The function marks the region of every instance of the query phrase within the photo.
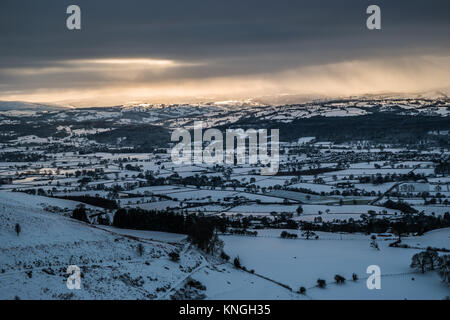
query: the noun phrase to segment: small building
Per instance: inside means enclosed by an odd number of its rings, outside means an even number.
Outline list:
[[[414,192],[428,192],[430,191],[430,187],[428,183],[418,183],[410,182],[412,183],[407,182],[409,183],[404,183],[398,186],[398,191],[403,192],[413,193]]]

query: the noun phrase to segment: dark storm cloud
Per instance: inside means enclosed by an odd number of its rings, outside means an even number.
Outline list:
[[[324,0],[293,1],[255,0],[226,1],[206,0],[175,1],[171,0],[112,0],[106,1],[66,0],[1,0],[0,8],[0,91],[13,90],[19,86],[24,89],[70,86],[75,87],[106,84],[117,80],[107,75],[75,70],[46,77],[39,73],[23,74],[15,70],[45,70],[70,60],[121,58],[136,58],[169,59],[193,64],[155,74],[144,71],[135,77],[137,81],[150,82],[184,78],[192,79],[225,76],[260,74],[283,71],[298,67],[375,57],[394,57],[413,54],[447,54],[449,49],[450,19],[450,2],[446,0],[426,1],[375,1],[353,0],[346,1]],[[380,5],[382,12],[382,31],[369,31],[366,27],[366,7],[371,4]],[[82,31],[70,31],[66,29],[66,9],[71,3],[81,6]]]
[[[0,30],[1,64],[6,65],[38,64],[50,60],[116,56],[160,56],[166,58],[196,59],[252,55],[261,51],[286,53],[284,46],[298,55],[320,47],[332,56],[334,51],[351,55],[351,50],[357,50],[401,48],[405,45],[416,47],[433,46],[437,47],[448,46],[448,37],[450,30],[450,1],[376,1],[382,8],[382,32],[369,32],[365,26],[365,8],[373,2],[357,0],[349,1],[300,1],[247,0],[233,1],[198,0],[182,1],[178,0],[106,1],[68,1],[54,0],[48,1],[1,0]],[[65,23],[67,5],[77,3],[82,9],[82,28],[80,32],[66,30]]]

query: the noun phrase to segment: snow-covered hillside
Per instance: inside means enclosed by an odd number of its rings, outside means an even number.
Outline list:
[[[22,111],[26,110],[31,111],[53,111],[60,110],[64,109],[64,107],[54,104],[43,104],[26,102],[18,101],[0,101],[0,111]]]
[[[233,257],[239,256],[244,266],[256,270],[254,274],[237,269],[220,259],[206,255],[191,247],[182,235],[159,232],[126,230],[86,224],[58,214],[47,212],[37,205],[47,198],[0,191],[0,299],[167,299],[176,298],[199,299],[414,299],[441,299],[450,294],[450,288],[442,283],[435,273],[420,274],[409,268],[410,257],[420,249],[389,248],[386,242],[381,242],[379,251],[370,248],[368,236],[341,236],[334,234],[320,233],[320,240],[292,240],[279,238],[279,230],[263,230],[258,237],[222,236],[225,241],[225,250]],[[432,231],[424,236],[407,239],[407,243],[414,245],[449,246],[449,229]],[[368,290],[365,283],[367,276],[364,269],[371,264],[378,264],[382,269],[382,290]],[[69,265],[80,266],[82,274],[80,290],[69,290],[66,285],[67,275],[66,270]],[[333,284],[333,275],[340,274],[349,279],[354,271],[360,279],[340,285]],[[325,279],[330,284],[324,289],[316,288],[315,281],[319,278]],[[180,262],[170,261],[168,254],[173,251],[180,252]],[[306,286],[307,294],[295,293],[299,286]],[[15,224],[22,226],[19,236],[15,231]],[[139,255],[139,244],[143,245],[143,254]]]
[[[143,231],[116,232],[112,229],[105,230],[57,214],[46,212],[35,205],[36,201],[35,196],[22,196],[17,201],[11,193],[0,192],[0,299],[169,299],[173,296],[188,298],[206,298],[230,297],[231,292],[240,292],[242,298],[261,298],[257,293],[262,292],[262,297],[273,299],[285,299],[294,298],[294,294],[270,282],[236,269],[220,260],[204,255],[179,237],[159,232]],[[66,272],[69,265],[80,266],[82,274],[80,290],[69,290],[65,284],[69,275]],[[188,281],[200,279],[207,291],[189,287]],[[168,254],[173,251],[180,252],[180,262],[174,262],[169,259]],[[17,235],[14,228],[17,223],[21,226],[21,233]],[[143,255],[139,256],[138,244],[143,244]]]

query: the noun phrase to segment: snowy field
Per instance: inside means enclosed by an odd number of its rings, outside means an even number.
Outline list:
[[[92,226],[58,215],[49,213],[20,201],[6,201],[2,198],[0,210],[0,299],[13,299],[17,297],[24,299],[167,299],[201,270],[216,270],[223,262],[214,260],[210,262],[197,250],[191,247],[183,240],[186,236],[166,233],[128,230]],[[266,293],[267,298],[288,298],[289,295],[272,283],[258,279],[246,273],[236,270],[228,264],[217,271],[222,280],[231,283],[227,288],[214,288],[213,284],[217,283],[213,273],[199,276],[216,296],[227,290],[238,290],[244,283],[255,283],[260,287],[274,290]],[[66,285],[66,268],[70,265],[78,265],[82,271],[82,290],[69,290]],[[180,252],[180,262],[176,263],[169,260],[168,253],[174,250]],[[22,230],[18,237],[14,231],[14,223],[20,223]],[[140,256],[137,250],[138,243],[143,245],[144,254]]]
[[[328,234],[333,240],[326,240],[282,239],[275,236],[280,234],[281,230],[275,230],[271,236],[268,232],[262,232],[262,236],[255,237],[237,236],[221,236],[225,242],[225,250],[232,258],[239,256],[241,262],[248,270],[253,269],[259,274],[287,285],[296,290],[301,286],[306,287],[308,296],[313,299],[442,299],[450,294],[450,287],[444,285],[436,274],[426,273],[425,275],[419,274],[409,267],[412,255],[421,250],[415,249],[388,248],[388,243],[393,241],[378,241],[381,250],[377,251],[369,246],[370,241],[368,236],[354,236],[353,240],[344,236],[342,240],[335,234]],[[418,237],[407,241],[424,245],[435,244],[450,248],[450,229],[443,229],[424,235],[422,240]],[[367,290],[365,279],[369,276],[366,272],[368,265],[378,265],[381,269],[382,275],[381,290]],[[344,285],[330,284],[324,290],[316,287],[317,278],[325,279],[327,283],[332,283],[336,274],[344,276],[347,280]],[[356,273],[360,280],[355,282],[351,280],[352,273]],[[323,232],[320,237],[328,237]]]

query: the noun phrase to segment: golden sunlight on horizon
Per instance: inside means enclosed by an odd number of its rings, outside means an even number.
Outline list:
[[[70,60],[56,63],[54,68],[10,69],[11,74],[34,75],[42,79],[42,86],[38,89],[21,89],[1,95],[0,100],[15,100],[44,103],[68,104],[76,106],[104,106],[122,104],[132,101],[140,100],[157,103],[182,102],[184,100],[216,97],[234,99],[252,98],[265,95],[288,94],[302,94],[332,96],[342,96],[388,92],[397,92],[410,93],[450,87],[450,56],[418,56],[412,57],[386,59],[356,60],[304,67],[270,73],[259,73],[247,75],[190,77],[181,71],[187,66],[201,72],[208,63],[192,63],[167,59],[139,58],[122,58]],[[73,82],[73,75],[81,72],[87,84]],[[66,79],[66,84],[59,83],[53,86],[55,79]]]

